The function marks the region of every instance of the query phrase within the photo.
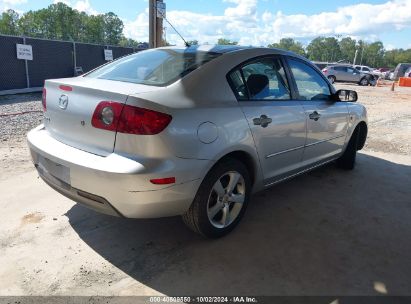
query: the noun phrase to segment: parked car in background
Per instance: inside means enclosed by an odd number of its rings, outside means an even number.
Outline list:
[[[131,218],[150,218],[182,215],[184,222],[193,230],[207,237],[220,237],[231,231],[239,222],[244,214],[252,193],[265,189],[277,183],[335,160],[342,169],[354,169],[357,150],[364,148],[367,132],[367,114],[363,105],[356,103],[358,93],[348,90],[336,91],[319,69],[306,59],[293,53],[277,49],[230,46],[193,46],[160,48],[143,51],[116,60],[80,77],[46,80],[43,92],[44,124],[29,132],[28,141],[33,161],[41,178],[55,190],[79,203],[106,214]]]
[[[411,67],[410,67],[405,71],[404,76],[405,77],[411,77]]]
[[[400,77],[404,77],[405,73],[407,70],[407,69],[411,67],[411,63],[399,63],[395,69],[393,74],[393,78],[392,80],[398,81]]]
[[[386,67],[382,67],[377,69],[378,70],[381,72],[386,72],[390,70],[390,68]]]
[[[365,73],[369,73],[373,71],[374,69],[367,66],[357,65],[356,65],[353,67],[360,71]]]
[[[376,69],[381,73],[381,76],[379,76],[383,79],[389,79],[389,75],[391,71],[393,71],[392,69],[384,67],[385,68],[380,68]]]
[[[355,68],[351,65],[334,65],[326,67],[322,71],[323,73],[328,79],[331,83],[338,82],[346,82],[357,83],[363,86],[371,85],[375,85],[376,81],[375,77],[370,74],[362,72]]]
[[[374,78],[377,78],[382,77],[382,72],[377,69],[369,67],[370,66],[356,65],[353,67],[355,68],[361,72],[366,74],[370,74],[374,76]]]

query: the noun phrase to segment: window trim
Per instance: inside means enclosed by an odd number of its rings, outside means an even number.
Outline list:
[[[296,99],[296,97],[293,86],[290,80],[291,75],[288,69],[287,63],[284,58],[284,55],[276,54],[265,54],[267,55],[262,55],[250,58],[237,65],[229,71],[226,75],[226,79],[230,87],[238,102],[270,102],[291,101]],[[246,83],[242,68],[247,65],[253,62],[253,61],[257,61],[265,58],[278,59],[283,68],[289,88],[290,92],[290,97],[287,99],[251,99],[249,89]],[[241,99],[230,77],[231,74],[237,70],[239,70],[244,84],[246,88],[247,94],[247,99]]]
[[[311,101],[316,102],[327,101],[325,100],[310,100],[302,99],[299,93],[298,87],[293,74],[292,73],[291,68],[289,64],[289,59],[294,60],[306,65],[306,66],[310,67],[324,80],[327,85],[329,89],[331,94],[330,96],[336,92],[335,88],[330,84],[328,80],[322,72],[314,65],[309,61],[304,60],[297,57],[290,56],[286,55],[285,57],[284,55],[287,64],[287,68],[289,73],[292,80],[293,91],[295,92],[296,96],[295,100],[306,101],[304,102]]]

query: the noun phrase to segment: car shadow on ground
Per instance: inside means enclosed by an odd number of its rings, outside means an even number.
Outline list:
[[[76,205],[67,213],[71,226],[89,246],[108,261],[136,280],[162,293],[169,295],[371,295],[383,294],[406,295],[411,293],[411,260],[408,255],[411,250],[411,167],[394,163],[364,154],[359,154],[355,171],[341,171],[332,164],[278,185],[254,196],[242,222],[230,235],[218,240],[205,240],[188,230],[179,218],[172,218],[152,220],[137,220],[109,217]]]

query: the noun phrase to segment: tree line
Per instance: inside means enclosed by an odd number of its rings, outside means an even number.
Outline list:
[[[378,41],[372,43],[368,43],[362,40],[356,40],[349,37],[345,37],[340,40],[334,37],[317,37],[310,42],[305,48],[302,43],[290,38],[283,38],[277,43],[270,44],[266,47],[273,48],[279,48],[291,51],[307,58],[313,61],[328,62],[340,62],[353,63],[356,56],[356,64],[366,65],[373,67],[388,67],[393,68],[399,63],[411,63],[411,49],[398,49],[386,50],[382,42]],[[232,41],[228,39],[222,38],[218,40],[218,44],[237,45],[237,41]]]
[[[113,45],[136,47],[141,43],[123,35],[124,25],[121,19],[115,14],[111,12],[104,14],[92,15],[73,9],[64,3],[50,4],[47,8],[34,11],[29,11],[21,15],[11,9],[0,14],[0,34],[23,36],[31,37]],[[313,61],[335,62],[342,61],[352,63],[357,51],[356,63],[376,67],[394,67],[401,62],[411,62],[411,49],[400,49],[386,50],[382,42],[378,41],[371,43],[346,37],[339,40],[334,37],[316,37],[305,47],[302,43],[291,38],[283,38],[277,43],[269,44],[268,47],[285,49],[304,56]],[[236,41],[220,37],[217,44],[226,45],[237,45]],[[192,45],[200,44],[196,39],[188,42]],[[170,45],[165,40],[163,45]]]
[[[84,12],[80,12],[63,3],[60,2],[55,4],[51,4],[46,8],[34,11],[29,11],[21,15],[13,10],[7,10],[0,15],[0,34],[23,36],[22,35],[29,37],[70,41],[124,46],[137,47],[140,42],[124,37],[123,33],[124,27],[123,21],[115,14],[111,12],[104,14],[94,15],[90,15]]]

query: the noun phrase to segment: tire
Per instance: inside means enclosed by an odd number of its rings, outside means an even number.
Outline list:
[[[328,76],[328,80],[329,80],[331,84],[334,84],[336,80],[336,77],[334,76]]]
[[[235,228],[243,216],[249,201],[251,192],[252,185],[249,173],[246,167],[239,161],[235,159],[228,159],[215,165],[206,176],[201,184],[192,204],[189,209],[182,217],[184,222],[191,230],[208,238],[218,238],[224,236]],[[234,186],[229,188],[231,180]],[[228,192],[228,188],[234,190]]]
[[[353,170],[355,166],[356,156],[358,148],[359,136],[360,133],[358,127],[357,127],[352,135],[348,144],[347,145],[346,149],[342,155],[338,160],[337,158],[337,166],[342,169],[347,170]]]
[[[369,80],[365,77],[364,77],[360,80],[359,85],[364,86],[368,86],[369,84]]]

